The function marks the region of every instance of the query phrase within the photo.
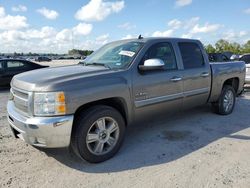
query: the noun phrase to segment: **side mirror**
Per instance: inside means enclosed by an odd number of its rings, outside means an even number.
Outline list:
[[[149,59],[143,62],[145,63],[143,65],[139,65],[139,70],[144,71],[156,70],[160,70],[163,69],[163,68],[165,64],[161,59]]]

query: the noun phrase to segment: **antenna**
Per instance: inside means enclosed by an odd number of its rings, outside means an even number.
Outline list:
[[[138,39],[143,39],[143,36],[142,38],[141,33],[138,37]]]

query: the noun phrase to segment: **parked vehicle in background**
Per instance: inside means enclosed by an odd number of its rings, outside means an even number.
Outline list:
[[[29,61],[35,61],[36,58],[34,57],[27,57],[26,60]]]
[[[250,88],[250,64],[246,64],[246,73],[245,86],[246,88]]]
[[[13,76],[17,74],[32,70],[48,67],[49,66],[43,66],[26,60],[18,59],[0,59],[0,86],[2,86],[9,85]]]
[[[52,59],[44,56],[39,56],[41,57],[37,57],[35,60],[35,61],[40,62],[48,62],[52,61]]]
[[[208,55],[210,63],[211,62],[227,62],[231,60],[227,57],[227,56],[222,53],[209,53]]]
[[[225,51],[221,53],[224,54],[229,60],[233,54],[233,52],[229,51]]]
[[[243,61],[247,64],[250,64],[250,54],[245,54],[241,56],[239,60],[242,61]]]
[[[149,118],[157,118],[162,115],[166,116],[172,113],[208,103],[211,103],[214,111],[220,115],[229,115],[234,109],[236,96],[242,92],[245,79],[245,62],[226,63],[220,62],[210,64],[206,53],[201,42],[197,40],[172,38],[141,38],[137,39],[123,40],[107,44],[87,57],[82,64],[33,71],[15,76],[11,83],[11,92],[7,107],[9,123],[12,131],[16,138],[20,138],[34,146],[51,148],[66,147],[71,146],[76,155],[83,159],[95,163],[107,160],[117,153],[122,144],[127,126],[136,122],[144,122]],[[19,101],[21,95],[23,99]]]
[[[240,57],[240,61],[244,61],[246,64],[246,76],[245,83],[246,83],[245,87],[249,88],[250,86],[250,54],[245,54]]]
[[[230,60],[235,60],[235,61],[240,59],[241,55],[237,54],[233,54],[230,58]]]

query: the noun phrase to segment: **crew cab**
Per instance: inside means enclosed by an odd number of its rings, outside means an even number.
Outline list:
[[[48,148],[69,147],[81,158],[94,163],[105,161],[117,153],[122,144],[127,126],[145,121],[149,118],[156,118],[162,115],[168,116],[170,112],[175,112],[210,103],[215,112],[222,115],[227,115],[233,112],[236,96],[242,92],[245,79],[245,62],[226,63],[220,62],[210,64],[206,53],[201,42],[197,40],[174,38],[141,38],[117,41],[105,45],[77,65],[43,69],[28,72],[17,75],[12,79],[10,97],[7,107],[9,124],[15,137],[20,138],[31,145]]]

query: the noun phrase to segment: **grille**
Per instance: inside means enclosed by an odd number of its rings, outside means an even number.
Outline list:
[[[29,99],[29,95],[28,92],[21,91],[14,88],[11,88],[11,92],[13,96],[14,106],[15,104],[16,109],[26,114],[28,114]]]

